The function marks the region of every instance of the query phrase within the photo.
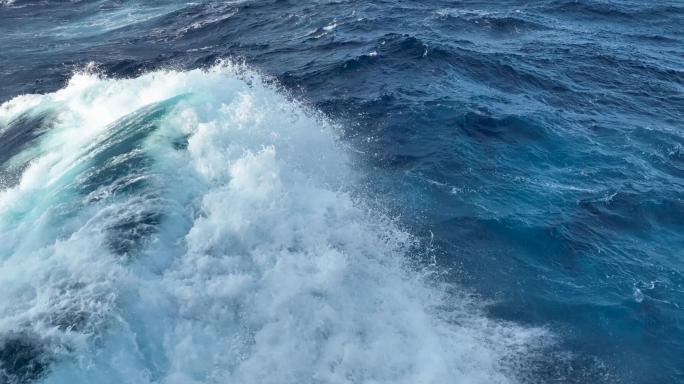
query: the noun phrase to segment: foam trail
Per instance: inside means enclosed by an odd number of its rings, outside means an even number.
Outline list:
[[[409,260],[415,239],[353,197],[354,172],[329,123],[265,83],[260,76],[243,67],[223,63],[207,71],[157,71],[132,79],[107,79],[88,73],[76,74],[65,88],[52,94],[22,96],[0,106],[0,131],[18,118],[49,112],[44,134],[3,166],[22,170],[20,182],[0,193],[0,361],[6,380],[36,380],[47,383],[491,383],[516,382],[512,366],[543,333],[487,319],[471,299],[432,284]],[[7,358],[13,348],[24,355],[20,362]]]

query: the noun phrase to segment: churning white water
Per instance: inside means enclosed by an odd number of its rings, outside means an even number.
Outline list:
[[[431,273],[414,260],[415,240],[392,220],[368,208],[354,190],[354,170],[330,123],[266,83],[259,75],[241,66],[222,64],[209,70],[151,72],[134,79],[106,79],[92,73],[76,73],[66,87],[52,94],[20,96],[0,106],[0,130],[10,129],[21,121],[37,121],[42,133],[5,164],[18,178],[0,193],[0,368],[3,381],[33,380],[52,383],[515,383],[512,366],[544,333],[485,318],[474,301],[457,289],[431,281]]]

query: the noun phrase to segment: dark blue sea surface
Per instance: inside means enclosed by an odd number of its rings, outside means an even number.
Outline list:
[[[86,68],[110,79],[135,79],[155,71],[211,69],[222,59],[254,69],[280,92],[318,112],[335,126],[340,143],[352,153],[353,166],[360,174],[354,194],[385,208],[401,228],[429,246],[439,273],[430,278],[456,285],[475,296],[485,312],[479,319],[528,329],[544,329],[555,341],[543,351],[511,364],[513,373],[502,374],[513,382],[606,383],[684,383],[684,4],[680,1],[585,0],[419,1],[162,1],[15,1],[0,4],[0,103],[24,94],[51,94],[66,87],[73,74]],[[22,330],[12,330],[14,308],[0,310],[0,382],[42,381],[60,376],[59,357],[42,354],[44,337],[30,337]],[[10,168],[48,133],[53,111],[3,119],[0,106],[0,180],[9,190],[23,184],[23,174]],[[115,225],[115,230],[138,237],[110,240],[117,252],[130,254],[166,220],[153,211],[142,210],[134,221]],[[404,382],[360,369],[341,378],[287,375],[271,364],[273,382]],[[158,118],[179,102],[172,99],[121,122],[122,136],[130,126],[154,128]],[[154,167],[150,156],[129,156],[124,168],[106,168],[91,184],[99,187],[111,173]],[[163,375],[172,364],[150,359],[149,382],[192,382]],[[5,268],[24,242],[37,241],[31,237],[0,249],[0,269]],[[154,188],[130,183],[130,193],[155,194]],[[406,382],[444,382],[436,376],[412,376]],[[87,158],[115,156],[119,147],[111,143],[114,152],[90,153]],[[430,360],[406,362],[408,371]],[[196,382],[213,382],[217,377],[199,375]],[[69,209],[38,199],[34,204]],[[178,142],[177,151],[195,144]],[[452,382],[477,382],[464,376]],[[311,147],[294,148],[304,156]],[[450,353],[442,347],[435,355]]]

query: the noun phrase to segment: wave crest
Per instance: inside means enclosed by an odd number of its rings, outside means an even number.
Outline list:
[[[18,380],[42,377],[45,383],[116,382],[212,383],[228,381],[270,383],[440,383],[444,382],[503,383],[516,382],[514,369],[544,336],[544,332],[486,319],[477,301],[464,294],[448,293],[411,259],[417,241],[392,220],[368,208],[354,190],[355,171],[330,122],[265,83],[261,76],[244,67],[225,63],[208,70],[151,72],[134,79],[107,79],[91,73],[76,74],[65,88],[52,94],[25,96],[0,106],[0,122],[5,125],[37,108],[50,111],[55,116],[46,132],[10,161],[27,163],[18,184],[0,193],[0,288],[13,299],[0,301],[0,352],[19,334],[30,335],[31,365],[12,367],[0,353],[0,367],[8,377]]]

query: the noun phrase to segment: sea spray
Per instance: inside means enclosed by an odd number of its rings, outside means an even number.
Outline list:
[[[516,383],[512,367],[545,333],[487,319],[469,295],[446,294],[445,289],[427,278],[409,257],[416,240],[392,220],[371,209],[354,192],[354,170],[348,153],[338,145],[334,125],[268,84],[258,74],[242,66],[223,63],[207,70],[151,72],[132,79],[107,79],[95,73],[76,73],[64,88],[52,94],[22,96],[0,106],[0,122],[5,125],[40,108],[54,115],[44,133],[9,163],[26,163],[18,183],[0,193],[0,290],[0,366],[7,382],[38,378],[47,383],[208,383],[232,381],[246,383]],[[1,351],[22,344],[23,362],[12,362]]]

